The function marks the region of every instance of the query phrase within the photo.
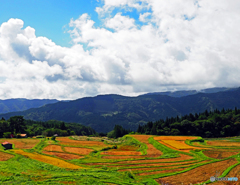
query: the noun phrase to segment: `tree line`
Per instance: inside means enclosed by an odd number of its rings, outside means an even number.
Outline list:
[[[240,109],[235,108],[234,110],[228,109],[227,110],[223,109],[220,112],[217,108],[213,111],[208,111],[206,110],[202,113],[188,114],[183,116],[179,116],[163,119],[153,122],[148,122],[147,124],[138,126],[137,133],[143,134],[160,135],[194,135],[204,137],[227,137],[240,135]],[[22,133],[26,133],[29,137],[40,135],[48,136],[52,136],[56,134],[59,136],[82,135],[91,136],[107,136],[110,138],[116,138],[121,137],[133,131],[125,129],[119,125],[115,125],[114,129],[110,132],[106,134],[102,133],[97,133],[93,128],[89,127],[76,123],[68,123],[61,121],[52,120],[43,122],[41,121],[26,120],[21,116],[14,116],[7,120],[6,121],[3,117],[0,121],[0,138],[4,137],[8,137],[12,134],[16,136]]]
[[[90,127],[75,123],[66,123],[62,121],[60,121],[52,120],[43,122],[41,121],[26,120],[21,116],[14,116],[9,118],[11,119],[5,120],[3,117],[0,121],[0,138],[6,137],[10,137],[11,134],[15,136],[16,137],[21,134],[27,134],[29,137],[34,136],[41,135],[48,136],[52,136],[56,134],[59,136],[81,135],[97,135],[96,131]]]
[[[161,135],[193,135],[210,138],[211,137],[224,137],[235,136],[240,135],[240,109],[235,108],[234,110],[228,109],[227,110],[223,109],[221,111],[217,110],[211,111],[206,111],[202,113],[198,113],[185,115],[181,117],[177,116],[177,117],[166,118],[165,120],[161,119],[155,122],[148,122],[147,124],[138,126],[137,132],[142,134]]]
[[[114,129],[111,131],[107,133],[107,137],[110,138],[116,138],[121,137],[132,132],[132,131],[128,129],[124,129],[123,127],[119,125],[115,125]]]

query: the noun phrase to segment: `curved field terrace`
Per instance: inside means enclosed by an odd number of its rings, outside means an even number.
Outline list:
[[[193,136],[165,136],[143,135],[128,135],[115,140],[107,138],[81,136],[63,137],[57,137],[55,141],[47,139],[8,139],[8,141],[14,144],[12,149],[5,151],[0,147],[0,180],[10,182],[10,174],[20,174],[14,177],[14,179],[26,179],[28,175],[32,181],[44,184],[50,181],[62,184],[81,184],[84,177],[92,178],[100,180],[102,184],[145,184],[142,182],[148,182],[151,184],[186,184],[209,183],[210,177],[214,175],[217,171],[227,177],[239,177],[240,146],[236,139],[227,138],[226,140],[213,139],[198,143],[199,137]],[[10,165],[17,166],[22,166],[14,169]],[[209,184],[222,184],[219,182],[213,182]],[[56,178],[52,181],[53,176]]]

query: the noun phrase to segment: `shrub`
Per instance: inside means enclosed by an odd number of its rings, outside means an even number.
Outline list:
[[[103,166],[102,168],[103,170],[107,170],[108,169],[107,166]]]
[[[117,145],[115,145],[111,148],[113,149],[117,149]]]
[[[53,136],[52,135],[51,140],[55,141],[56,137],[57,136]]]
[[[126,170],[125,175],[130,178],[135,179],[133,174],[132,171],[127,171]]]
[[[101,149],[101,151],[104,151],[112,149],[112,147],[108,147]]]
[[[6,138],[10,138],[11,132],[5,132],[4,134],[3,132],[3,137]]]

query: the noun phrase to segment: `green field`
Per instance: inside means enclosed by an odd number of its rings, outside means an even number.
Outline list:
[[[240,137],[209,139],[203,139],[199,137],[166,136],[162,137],[147,135],[127,135],[118,139],[110,139],[103,137],[72,136],[70,137],[58,137],[55,142],[49,138],[37,139],[30,138],[24,139],[0,139],[1,143],[7,141],[13,144],[13,149],[5,150],[1,145],[0,150],[0,180],[1,184],[92,184],[90,185],[106,184],[110,185],[117,184],[143,184],[147,185],[158,184],[217,184],[209,180],[211,176],[222,177],[238,177],[240,180]],[[238,184],[239,182],[228,182],[231,184]],[[223,184],[227,182],[218,182],[218,184]]]

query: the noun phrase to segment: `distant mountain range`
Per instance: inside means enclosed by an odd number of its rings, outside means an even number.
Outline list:
[[[147,95],[157,95],[155,94],[161,95],[165,95],[173,97],[181,97],[195,94],[200,93],[215,93],[225,91],[229,91],[236,90],[236,88],[228,88],[222,87],[218,87],[216,88],[212,88],[204,89],[199,91],[195,90],[190,90],[176,91],[170,92],[172,91],[163,92],[159,92],[147,93]]]
[[[39,108],[34,108],[19,112],[14,112],[0,115],[0,116],[8,120],[11,116],[22,115],[26,119],[30,119],[38,121],[57,120],[68,122],[80,123],[87,126],[90,126],[98,132],[108,132],[112,130],[115,124],[122,125],[123,127],[135,130],[139,124],[144,124],[150,121],[154,121],[168,117],[176,116],[180,116],[191,113],[199,113],[208,110],[220,109],[224,108],[227,109],[229,108],[234,109],[234,107],[240,107],[240,88],[235,88],[216,92],[212,89],[211,93],[200,93],[184,96],[174,97],[157,93],[146,94],[135,97],[129,97],[117,95],[101,95],[94,97],[88,97],[66,102],[59,102],[43,106]]]
[[[0,100],[0,114],[11,112],[23,111],[32,108],[37,108],[47,104],[50,104],[58,102],[58,100],[54,99],[34,99],[32,100],[24,99],[18,98],[20,99],[12,99]]]

